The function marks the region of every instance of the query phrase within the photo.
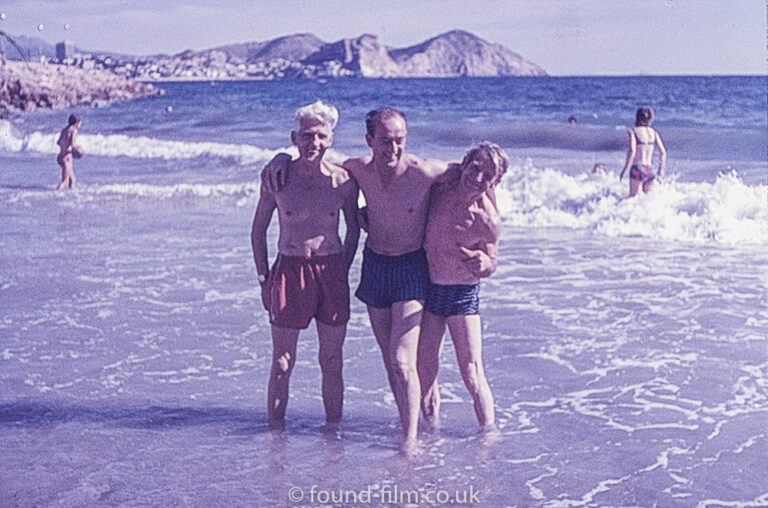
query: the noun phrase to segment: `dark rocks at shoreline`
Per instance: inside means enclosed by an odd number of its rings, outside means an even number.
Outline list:
[[[10,111],[29,111],[39,108],[61,109],[81,105],[93,105],[102,102],[131,99],[142,96],[163,93],[151,84],[142,83],[106,70],[87,70],[65,65],[18,62],[6,62],[0,69],[0,117],[7,116]]]

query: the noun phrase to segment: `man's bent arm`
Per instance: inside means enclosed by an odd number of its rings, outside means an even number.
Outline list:
[[[343,249],[343,256],[345,264],[347,270],[349,270],[357,250],[360,234],[360,225],[358,221],[358,201],[359,189],[354,179],[350,179],[345,185],[344,202],[342,209],[344,216],[346,227]]]
[[[429,173],[433,175],[436,183],[443,183],[451,181],[458,178],[461,173],[461,167],[459,162],[453,161],[448,162],[436,159],[425,159],[426,168],[428,169]]]
[[[495,242],[486,244],[485,251],[490,261],[490,265],[485,269],[480,271],[479,277],[482,278],[488,277],[495,272],[498,266],[498,252],[499,242],[498,237]]]

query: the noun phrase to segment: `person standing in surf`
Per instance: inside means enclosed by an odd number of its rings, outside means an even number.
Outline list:
[[[269,313],[273,346],[272,362],[268,385],[268,417],[270,430],[283,430],[289,391],[289,380],[295,364],[298,336],[315,319],[319,342],[319,360],[322,376],[322,396],[328,425],[337,425],[341,418],[343,401],[342,348],[350,313],[348,273],[357,249],[360,228],[357,220],[359,191],[355,181],[343,167],[323,161],[323,156],[333,143],[333,131],[338,119],[338,110],[334,107],[318,101],[297,110],[295,130],[291,132],[291,140],[298,149],[299,159],[288,162],[285,171],[285,184],[280,190],[272,190],[263,182],[252,225],[251,242],[264,306]],[[268,264],[267,230],[276,209],[279,217],[278,255],[271,269]],[[339,212],[343,212],[346,225],[344,241],[339,236]]]
[[[450,332],[462,378],[473,399],[475,412],[482,429],[493,429],[495,422],[494,400],[484,370],[482,355],[482,326],[479,310],[479,280],[489,276],[496,270],[498,262],[498,249],[502,226],[501,219],[497,210],[494,190],[509,166],[509,157],[498,145],[484,141],[470,147],[453,179],[433,188],[428,212],[424,245],[427,257],[430,279],[419,339],[418,368],[422,394],[421,406],[424,417],[434,428],[438,428],[440,401],[437,377],[446,324]]]
[[[62,174],[61,181],[57,187],[57,191],[67,187],[71,188],[75,188],[76,180],[73,165],[75,158],[80,158],[83,154],[83,150],[75,144],[77,135],[83,119],[77,113],[71,113],[68,119],[68,125],[61,132],[57,142],[60,150],[57,156],[57,163],[62,167]]]
[[[653,186],[655,179],[663,177],[666,161],[667,153],[663,142],[659,134],[651,126],[654,119],[654,113],[651,107],[643,106],[637,110],[636,115],[635,128],[628,130],[629,142],[625,165],[619,176],[622,181],[627,169],[630,169],[629,180],[629,197],[635,196],[641,188],[645,194],[650,191]],[[659,164],[656,176],[651,173],[653,156],[656,148],[659,152]]]

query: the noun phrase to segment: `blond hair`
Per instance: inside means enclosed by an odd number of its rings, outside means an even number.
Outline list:
[[[338,122],[338,111],[336,107],[325,103],[318,99],[316,102],[302,107],[297,110],[295,116],[295,129],[297,132],[300,130],[302,121],[311,120],[319,122],[333,130]]]

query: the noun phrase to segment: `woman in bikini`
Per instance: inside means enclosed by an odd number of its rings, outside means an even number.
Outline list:
[[[654,117],[654,111],[649,107],[645,106],[637,109],[635,128],[628,131],[629,143],[625,165],[620,174],[620,180],[622,180],[627,170],[630,169],[629,184],[629,197],[635,196],[640,188],[646,193],[652,188],[655,177],[651,172],[652,160],[655,149],[659,150],[659,166],[656,176],[660,178],[663,176],[667,155],[665,147],[659,134],[651,127]]]
[[[57,141],[60,151],[57,157],[57,161],[62,169],[62,177],[61,181],[57,187],[57,191],[67,187],[72,188],[75,186],[76,180],[73,168],[73,162],[75,157],[80,157],[83,153],[82,149],[75,145],[75,139],[82,122],[81,116],[74,113],[69,116],[68,122],[68,126],[63,129]]]

